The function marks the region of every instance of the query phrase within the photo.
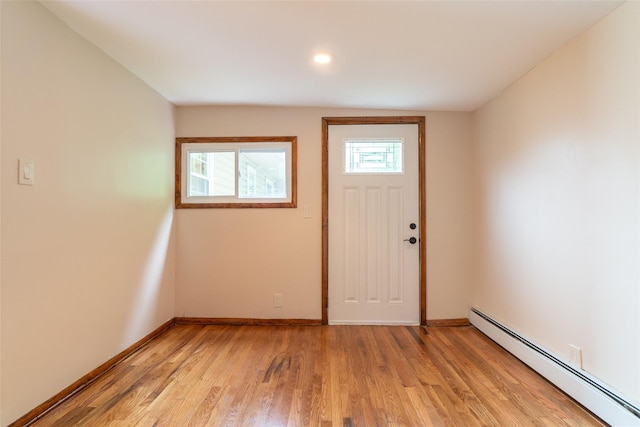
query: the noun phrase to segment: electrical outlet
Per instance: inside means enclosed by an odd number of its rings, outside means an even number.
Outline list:
[[[283,295],[281,294],[274,294],[274,307],[278,308],[282,308],[283,306]]]
[[[571,344],[569,345],[570,349],[570,360],[571,364],[580,369],[582,369],[582,352],[581,348]]]

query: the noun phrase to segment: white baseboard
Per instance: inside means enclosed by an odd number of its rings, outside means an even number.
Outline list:
[[[629,427],[640,426],[640,409],[611,388],[592,377],[584,371],[575,369],[567,362],[537,344],[528,340],[506,326],[501,324],[476,308],[472,308],[469,317],[470,323],[490,338],[565,392],[607,423],[613,426]]]

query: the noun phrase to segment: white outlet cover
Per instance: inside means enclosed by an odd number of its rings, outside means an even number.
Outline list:
[[[281,294],[274,294],[274,307],[277,308],[282,308],[283,306],[283,295]]]
[[[571,344],[569,345],[570,349],[570,355],[571,363],[575,366],[580,369],[582,369],[582,352],[581,348]]]

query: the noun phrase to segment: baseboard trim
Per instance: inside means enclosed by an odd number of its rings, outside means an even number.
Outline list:
[[[18,427],[27,426],[33,423],[60,404],[77,394],[115,367],[125,359],[142,348],[150,342],[167,331],[176,324],[175,319],[171,319],[161,325],[153,331],[144,337],[84,376],[49,399],[44,402],[13,422],[7,427]]]
[[[175,324],[202,325],[222,325],[245,326],[318,326],[322,325],[322,321],[319,319],[268,319],[246,318],[211,318],[189,317],[175,317]]]
[[[472,308],[470,314],[470,323],[490,338],[584,406],[590,411],[607,423],[613,426],[640,426],[640,408],[622,396],[617,392],[582,370],[577,369],[563,359],[524,337],[517,332],[502,324],[476,308]]]
[[[330,326],[420,326],[420,323],[416,322],[407,322],[401,321],[397,322],[381,321],[344,321],[339,320],[335,321],[331,321],[327,324]]]
[[[456,318],[454,319],[435,319],[427,320],[426,325],[428,327],[455,327],[470,326],[469,318]]]

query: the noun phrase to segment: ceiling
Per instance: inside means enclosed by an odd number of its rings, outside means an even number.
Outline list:
[[[266,105],[472,111],[487,102],[564,44],[597,22],[622,3],[617,1],[222,1],[81,1],[56,0],[40,2],[75,30],[176,105]],[[315,65],[311,58],[318,51],[330,52],[334,60],[326,66]]]

